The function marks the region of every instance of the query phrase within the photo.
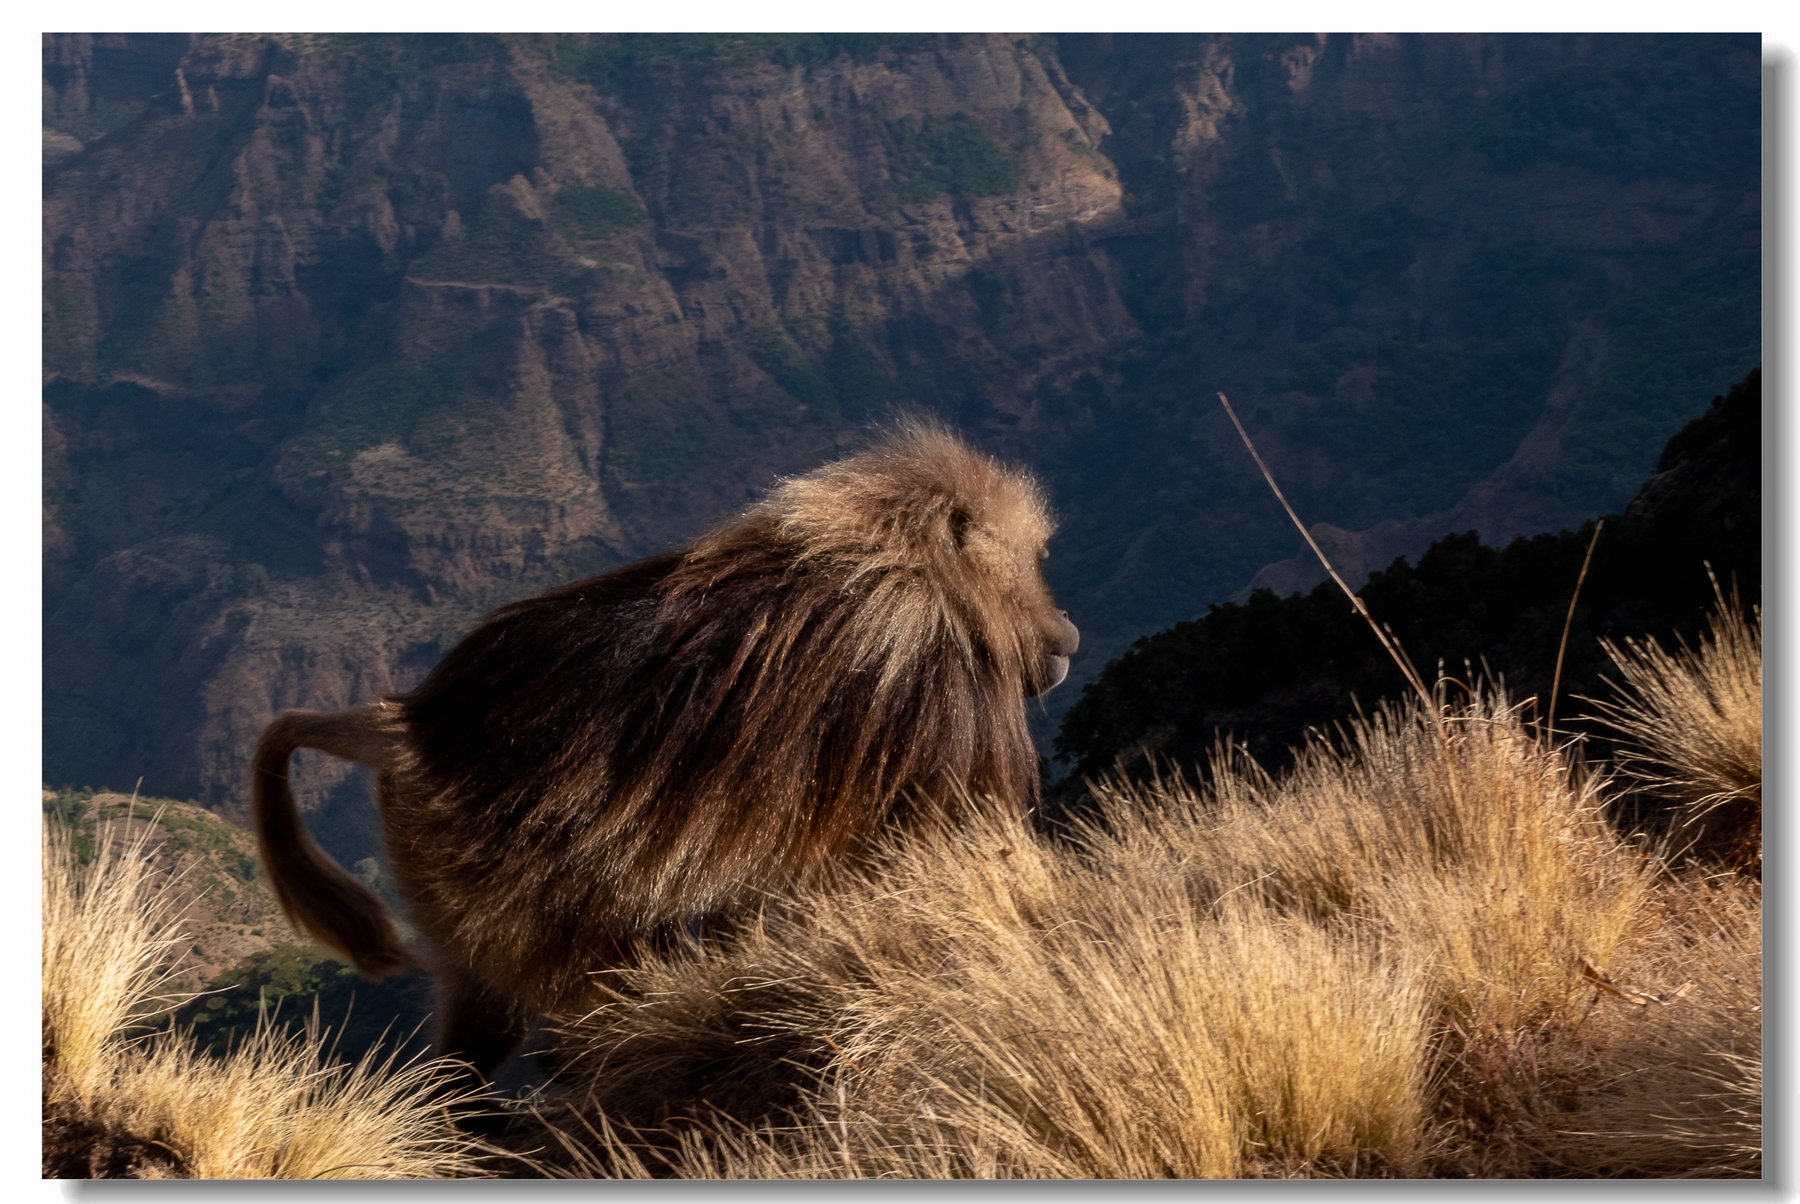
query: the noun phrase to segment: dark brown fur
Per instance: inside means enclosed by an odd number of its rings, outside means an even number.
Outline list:
[[[331,717],[290,711],[271,724],[258,749],[253,793],[258,834],[276,891],[292,920],[375,976],[409,962],[377,901],[320,852],[301,827],[285,778],[292,748],[315,747],[374,766],[393,871],[435,953],[445,1012],[440,1045],[489,1071],[540,1013],[579,1001],[590,973],[620,964],[635,939],[806,881],[858,857],[880,830],[954,818],[971,799],[1019,809],[1036,799],[1038,771],[1025,724],[1025,700],[1060,681],[1077,634],[1052,601],[1037,566],[1052,527],[1034,485],[932,428],[912,428],[871,451],[782,484],[763,504],[691,546],[506,606],[490,615],[410,693]]]

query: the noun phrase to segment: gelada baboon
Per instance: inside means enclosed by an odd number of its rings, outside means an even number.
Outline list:
[[[877,830],[951,821],[970,798],[1023,808],[1036,798],[1038,769],[1026,726],[1026,701],[1063,680],[1079,633],[1054,603],[1038,568],[1052,525],[1036,485],[932,427],[913,425],[866,452],[780,484],[766,500],[688,547],[504,606],[486,617],[413,691],[335,715],[287,711],[266,729],[255,755],[252,806],[265,867],[289,919],[373,977],[414,963],[376,898],[332,862],[304,831],[287,779],[291,751],[308,747],[373,766],[393,873],[433,954],[440,995],[440,1049],[489,1074],[543,1012],[578,1002],[589,973],[621,964],[634,941],[855,861]]]

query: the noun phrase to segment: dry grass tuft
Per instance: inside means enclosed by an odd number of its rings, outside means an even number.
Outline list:
[[[176,1033],[129,1051],[117,1061],[109,1095],[98,1110],[108,1126],[139,1136],[177,1153],[190,1175],[199,1178],[437,1178],[479,1173],[470,1143],[455,1133],[444,1115],[443,1066],[420,1062],[401,1065],[369,1055],[353,1066],[328,1061],[320,1030],[302,1033],[266,1024],[222,1060],[202,1053]]]
[[[1761,892],[1757,883],[1729,873],[1710,877],[1690,872],[1659,884],[1657,901],[1663,921],[1652,939],[1643,942],[1630,970],[1641,995],[1632,1003],[1609,996],[1607,1013],[1588,1035],[1588,1048],[1576,1067],[1582,1087],[1573,1108],[1556,1119],[1558,1155],[1568,1174],[1703,1177],[1757,1177],[1761,1172]]]
[[[551,1174],[728,1177],[1120,1177],[1734,1174],[1759,1165],[1759,905],[1750,884],[1677,876],[1607,823],[1596,779],[1575,783],[1558,753],[1541,746],[1497,697],[1479,697],[1457,712],[1393,707],[1349,726],[1338,746],[1314,745],[1280,782],[1223,753],[1208,784],[1099,785],[1099,816],[1058,843],[998,820],[895,850],[880,873],[854,890],[771,906],[739,932],[650,959],[614,982],[605,1005],[562,1026],[562,1094],[537,1103],[552,1140],[537,1169]]]
[[[1229,924],[1196,914],[1176,893],[1098,882],[1092,861],[1055,855],[1021,828],[997,823],[905,853],[880,890],[835,897],[806,917],[769,918],[725,953],[703,950],[639,971],[628,996],[567,1028],[568,1071],[587,1088],[577,1116],[615,1115],[668,1133],[642,1156],[685,1174],[748,1176],[1220,1177],[1300,1166],[1407,1171],[1415,1164],[1425,1082],[1416,1056],[1426,1020],[1422,975],[1348,933],[1336,935],[1248,903],[1232,904]],[[653,1080],[672,1093],[657,1110],[641,1089]],[[622,1161],[616,1139],[605,1158]]]
[[[1293,771],[1278,782],[1226,755],[1205,790],[1170,782],[1144,787],[1103,786],[1096,791],[1120,868],[1178,864],[1195,902],[1235,889],[1314,922],[1353,921],[1408,950],[1430,969],[1436,1002],[1461,1023],[1510,1026],[1570,1018],[1591,994],[1578,968],[1581,958],[1603,968],[1642,916],[1651,878],[1642,856],[1623,842],[1604,818],[1597,783],[1573,784],[1560,756],[1541,747],[1500,700],[1486,695],[1444,719],[1445,740],[1421,707],[1383,709],[1348,726],[1337,747],[1318,741],[1300,754]]]
[[[1719,593],[1719,606],[1696,650],[1681,644],[1676,652],[1667,652],[1654,639],[1617,645],[1601,641],[1622,676],[1614,700],[1592,700],[1603,720],[1627,737],[1619,759],[1627,772],[1679,807],[1676,841],[1724,858],[1737,868],[1760,874],[1762,690],[1760,608],[1753,608],[1747,620],[1735,594],[1729,602]]]
[[[266,1025],[223,1060],[206,1056],[180,1031],[145,1032],[142,1024],[181,1001],[156,994],[173,972],[168,954],[187,944],[161,890],[149,889],[141,847],[114,856],[103,832],[94,860],[83,867],[63,836],[47,829],[43,842],[43,1015],[47,1174],[91,1165],[82,1146],[105,1145],[153,1152],[133,1159],[122,1173],[221,1178],[415,1178],[478,1173],[474,1146],[450,1126],[444,1108],[458,1101],[446,1088],[451,1067],[441,1063],[397,1064],[368,1057],[353,1067],[333,1062],[316,1022],[304,1036]]]
[[[164,893],[148,889],[150,867],[141,836],[121,850],[102,835],[90,864],[83,866],[65,835],[45,825],[42,836],[42,1041],[45,1064],[54,1064],[61,1089],[86,1106],[110,1081],[114,1056],[136,1026],[184,1002],[187,997],[159,994],[176,975],[172,956],[186,945]]]

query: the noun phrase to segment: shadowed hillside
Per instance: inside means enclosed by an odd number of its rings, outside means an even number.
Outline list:
[[[1075,783],[1123,764],[1141,774],[1153,765],[1196,771],[1221,737],[1243,746],[1265,766],[1282,763],[1307,735],[1349,717],[1355,706],[1405,691],[1402,675],[1330,581],[1284,598],[1260,589],[1243,602],[1215,605],[1206,616],[1137,641],[1131,652],[1110,664],[1067,713],[1055,746],[1073,774],[1064,796],[1075,797]],[[1716,601],[1707,563],[1725,588],[1736,587],[1746,605],[1761,601],[1761,374],[1754,371],[1669,440],[1653,475],[1622,514],[1606,516],[1569,632],[1557,711],[1557,731],[1605,735],[1580,715],[1593,709],[1577,697],[1603,694],[1602,675],[1616,675],[1599,641],[1672,634],[1691,643]],[[1486,547],[1475,531],[1438,539],[1414,564],[1400,558],[1358,590],[1377,620],[1392,626],[1411,658],[1428,674],[1440,663],[1454,677],[1501,677],[1516,699],[1534,699],[1532,717],[1545,719],[1565,621],[1596,522],[1574,529]]]

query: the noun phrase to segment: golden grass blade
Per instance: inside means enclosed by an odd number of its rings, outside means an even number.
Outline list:
[[[1547,739],[1554,741],[1554,716],[1560,688],[1560,679],[1573,618],[1597,542],[1604,524],[1604,518],[1596,522],[1571,599],[1560,638],[1549,701],[1545,728]]]
[[[1330,576],[1350,600],[1353,607],[1367,622],[1384,648],[1393,659],[1428,710],[1435,712],[1436,702],[1416,669],[1400,647],[1397,639],[1374,620],[1365,603],[1343,580],[1285,497],[1254,445],[1225,395],[1221,391],[1218,396],[1233,424],[1276,497]]]

